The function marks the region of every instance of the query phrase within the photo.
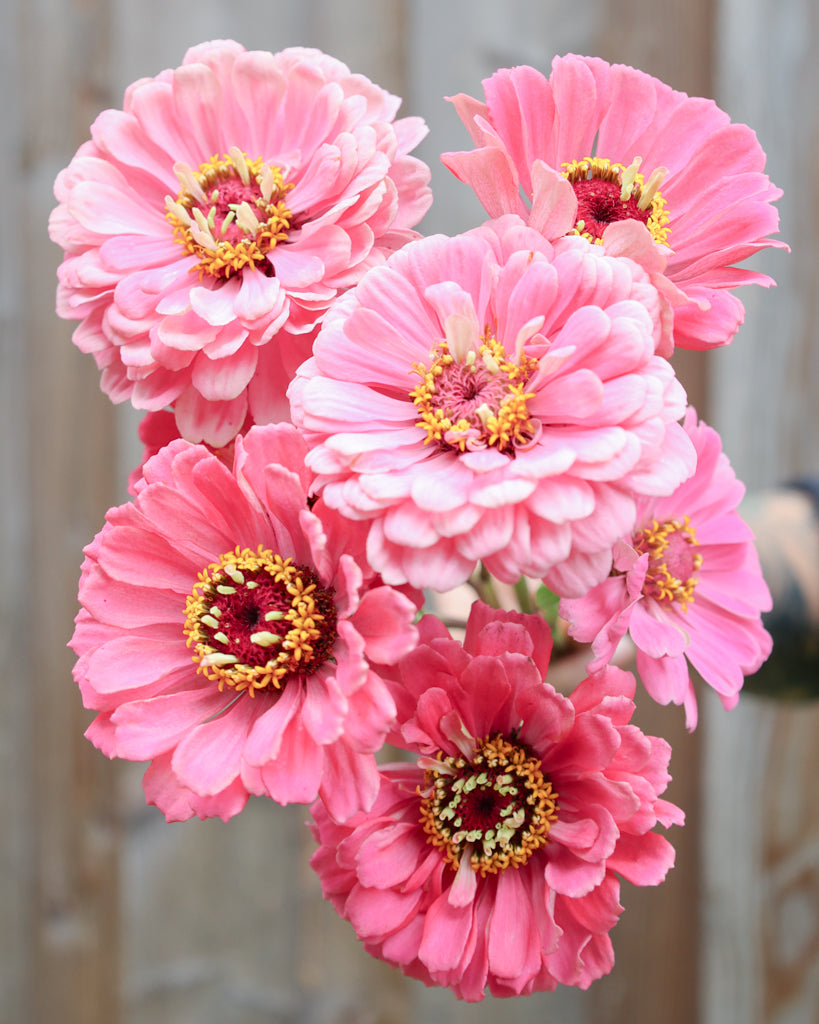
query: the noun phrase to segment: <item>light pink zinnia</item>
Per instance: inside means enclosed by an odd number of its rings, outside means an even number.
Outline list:
[[[514,211],[552,238],[572,230],[617,252],[640,252],[644,247],[638,236],[648,230],[661,249],[671,248],[665,274],[684,294],[685,302],[675,310],[674,341],[684,348],[704,349],[729,342],[744,318],[744,308],[731,289],[752,283],[771,285],[770,277],[734,266],[762,248],[785,245],[766,236],[778,230],[778,215],[772,204],[781,194],[764,173],[765,155],[751,128],[735,123],[709,99],[692,98],[629,66],[611,65],[600,59],[570,55],[554,59],[550,78],[527,66],[500,70],[484,82],[485,103],[462,94],[453,98],[457,111],[471,133],[475,150],[442,154],[445,165],[473,188],[491,217]]]
[[[313,809],[318,850],[310,861],[320,877],[325,896],[352,925],[368,951],[427,983],[450,987],[461,999],[481,1000],[487,987],[494,996],[515,996],[565,985],[585,988],[612,968],[614,957],[609,933],[621,912],[618,875],[637,885],[658,885],[674,862],[674,850],[653,826],[683,823],[680,809],[659,797],[668,784],[669,744],[630,725],[635,685],[633,675],[613,667],[582,681],[569,698],[557,693],[544,679],[552,643],[547,626],[538,617],[495,611],[477,603],[471,612],[463,648],[431,616],[421,620],[422,644],[399,662],[400,682],[395,684],[401,745],[418,755],[416,762],[381,767],[381,788],[373,808],[337,825],[318,802]]]
[[[338,301],[321,328],[312,358],[301,367],[289,390],[295,423],[302,427],[312,448],[308,460],[327,503],[352,518],[371,520],[367,557],[387,582],[446,590],[466,580],[480,559],[496,578],[512,583],[522,574],[549,578],[558,592],[577,595],[609,573],[613,541],[632,528],[635,494],[668,494],[694,469],[694,450],[677,420],[684,414],[685,396],[667,361],[655,353],[666,336],[665,304],[643,269],[629,259],[614,259],[574,237],[552,244],[513,215],[453,238],[435,236],[410,244]]]
[[[427,132],[421,118],[394,119],[400,100],[316,49],[291,48],[276,54],[246,51],[238,42],[216,41],[191,48],[180,67],[134,83],[126,92],[123,110],[104,110],[91,127],[91,137],[57,178],[54,191],[59,203],[50,220],[50,237],[66,251],[59,273],[58,314],[82,322],[73,335],[79,349],[93,354],[102,373],[102,389],[116,402],[128,399],[139,409],[174,408],[180,433],[188,440],[223,445],[239,430],[249,409],[255,422],[264,422],[251,385],[265,347],[275,346],[279,330],[310,331],[338,293],[356,282],[366,270],[417,234],[411,229],[429,208],[428,167],[407,154]]]
[[[594,671],[608,663],[619,641],[628,633],[636,647],[637,670],[649,694],[660,703],[683,704],[689,730],[697,726],[697,701],[687,662],[716,690],[726,710],[736,706],[745,676],[758,670],[771,651],[771,639],[761,622],[761,612],[771,609],[771,597],[762,575],[751,532],[736,510],[745,490],[723,453],[718,433],[703,423],[697,423],[695,411],[689,409],[684,426],[695,444],[698,459],[696,472],[669,497],[640,501],[636,529],[616,546],[613,575],[579,599],[561,601],[560,612],[570,623],[570,634],[581,642],[591,643],[595,656],[587,670]]]
[[[362,531],[319,503],[307,507],[311,476],[304,466],[305,444],[291,424],[255,428],[236,441],[233,471],[206,448],[176,440],[147,463],[134,502],[108,511],[105,526],[87,549],[78,592],[81,607],[71,645],[79,657],[74,672],[86,706],[99,712],[86,734],[107,756],[150,761],[144,782],[147,798],[171,820],[218,815],[225,820],[242,809],[249,793],[268,796],[280,803],[313,801],[319,792],[332,813],[344,816],[371,803],[379,786],[374,758],[394,717],[393,699],[371,663],[389,663],[414,646],[417,634],[412,622],[416,606],[407,596],[379,583],[364,561]]]

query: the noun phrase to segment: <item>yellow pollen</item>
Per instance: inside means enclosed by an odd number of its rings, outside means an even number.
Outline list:
[[[432,354],[434,358],[429,367],[421,363],[413,364],[412,372],[419,376],[420,382],[408,393],[420,415],[415,424],[424,429],[427,435],[424,444],[436,442],[440,447],[464,452],[490,446],[506,453],[531,442],[536,428],[528,410],[527,403],[536,393],[526,390],[526,384],[538,368],[538,360],[523,353],[515,363],[509,359],[502,345],[487,332],[476,350],[470,348],[462,362],[453,357],[446,341],[439,342]]]
[[[558,795],[543,773],[541,761],[523,746],[497,735],[479,742],[471,758],[445,756],[439,751],[437,757],[442,769],[429,768],[425,773],[420,812],[420,821],[429,843],[442,850],[446,862],[457,872],[464,855],[468,856],[473,871],[485,877],[511,867],[518,868],[527,863],[531,856],[549,842],[548,834],[558,815]]]
[[[572,184],[586,180],[609,182],[620,186],[619,200],[624,204],[634,201],[637,210],[643,213],[648,212],[648,217],[645,223],[655,242],[667,246],[670,230],[668,226],[669,217],[665,200],[658,189],[668,172],[666,167],[656,168],[646,180],[639,170],[642,160],[637,156],[628,167],[604,158],[587,157],[582,159],[564,163],[562,173]],[[596,244],[602,244],[602,239],[587,232],[585,221],[580,219],[569,234],[578,234]]]
[[[649,553],[649,564],[643,587],[643,594],[656,600],[668,603],[676,602],[684,613],[693,601],[697,582],[696,574],[702,566],[702,555],[693,549],[698,545],[694,530],[690,525],[689,517],[684,516],[682,524],[675,520],[659,523],[656,519],[634,537],[633,546],[640,554]]]
[[[222,280],[247,268],[254,269],[263,264],[268,252],[288,237],[293,217],[283,198],[295,186],[284,181],[281,170],[259,159],[251,160],[235,146],[227,154],[215,155],[200,165],[196,172],[183,162],[173,167],[182,187],[176,198],[166,197],[166,218],[172,226],[175,240],[200,261],[195,267],[201,280],[206,274]]]
[[[220,691],[226,687],[253,696],[261,690],[280,689],[289,675],[311,671],[328,658],[336,637],[335,610],[330,594],[313,581],[305,578],[312,571],[259,546],[256,552],[238,548],[223,555],[199,574],[198,580],[186,601],[184,633],[198,671],[217,684]],[[275,599],[283,608],[265,610],[265,602]],[[282,631],[273,631],[279,622]],[[230,579],[232,586],[221,583]]]

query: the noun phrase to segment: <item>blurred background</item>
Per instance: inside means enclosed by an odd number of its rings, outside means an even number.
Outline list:
[[[421,230],[457,233],[484,219],[476,200],[439,165],[440,151],[467,147],[467,135],[444,95],[481,92],[480,82],[498,67],[527,62],[547,72],[554,54],[574,51],[634,65],[685,91],[714,98],[734,119],[752,124],[769,156],[768,174],[782,188],[781,233],[793,253],[768,252],[757,265],[777,278],[777,290],[744,289],[747,321],[729,350],[678,360],[693,403],[722,434],[726,451],[755,498],[779,482],[819,472],[819,347],[816,342],[819,212],[819,9],[815,0],[504,0],[139,0],[4,0],[0,12],[3,221],[0,247],[2,564],[0,578],[0,1019],[9,1024],[310,1024],[426,1024],[495,1021],[548,1024],[816,1024],[819,1003],[819,704],[746,695],[730,715],[704,693],[700,729],[689,737],[679,708],[641,707],[641,726],[673,742],[671,798],[687,810],[688,826],[672,831],[678,866],[659,890],[623,889],[624,914],[613,934],[617,967],[591,989],[467,1007],[370,959],[330,908],[307,864],[312,848],[303,810],[256,800],[229,825],[216,821],[170,825],[143,802],[140,766],[111,764],[82,738],[89,719],[71,679],[70,639],[82,547],[101,526],[106,508],[125,500],[125,478],[137,458],[134,416],[99,393],[96,366],[69,343],[73,327],[54,315],[55,271],[61,255],[46,237],[54,176],[67,164],[101,108],[120,105],[128,82],[180,64],[188,45],[215,37],[235,37],[248,48],[275,50],[294,44],[318,46],[404,98],[402,113],[423,115],[431,130],[419,154],[432,165],[435,202]],[[816,587],[819,558],[790,519],[767,516],[765,542],[789,538],[793,563]],[[793,671],[783,659],[768,686],[788,685]],[[810,518],[810,506],[797,497],[797,518]]]

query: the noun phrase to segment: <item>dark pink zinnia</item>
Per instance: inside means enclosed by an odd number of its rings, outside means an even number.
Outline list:
[[[675,853],[666,839],[652,831],[656,824],[683,823],[680,810],[660,797],[668,782],[669,745],[631,725],[635,680],[629,673],[613,668],[584,680],[568,698],[544,682],[551,646],[549,629],[540,617],[497,611],[477,603],[470,614],[464,646],[452,639],[438,620],[426,616],[420,623],[422,644],[398,663],[399,679],[393,686],[399,725],[392,738],[417,756],[416,762],[381,766],[381,788],[372,808],[339,825],[319,802],[313,808],[318,849],[312,860],[327,898],[350,921],[368,951],[431,985],[447,986],[466,1001],[482,1000],[486,988],[495,996],[514,996],[569,985],[585,988],[613,967],[613,950],[609,935],[621,912],[618,875],[640,886],[660,883],[673,863]]]

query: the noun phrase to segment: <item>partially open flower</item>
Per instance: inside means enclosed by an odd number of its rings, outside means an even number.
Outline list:
[[[418,756],[416,762],[382,766],[380,791],[372,808],[338,825],[318,802],[313,809],[318,850],[311,859],[326,897],[353,926],[368,951],[429,984],[446,986],[468,1001],[482,1000],[486,987],[495,996],[514,996],[569,985],[585,988],[613,967],[610,933],[621,912],[618,875],[637,885],[658,885],[674,862],[674,851],[666,839],[652,831],[656,824],[682,824],[681,811],[660,797],[668,782],[669,746],[664,740],[644,735],[631,721],[635,680],[615,667],[582,681],[569,698],[559,694],[544,680],[551,644],[548,628],[540,617],[495,611],[476,603],[461,647],[436,619],[421,619],[422,644],[398,663],[399,680],[392,683],[399,714],[395,740]]]
[[[320,792],[332,812],[342,817],[372,802],[378,787],[374,756],[394,718],[393,700],[373,665],[391,662],[415,645],[414,603],[405,595],[380,584],[364,561],[362,531],[319,503],[307,507],[311,476],[304,468],[305,444],[290,424],[255,428],[236,442],[232,469],[203,447],[176,440],[147,463],[133,502],[108,511],[106,524],[86,551],[79,591],[81,607],[71,645],[79,657],[74,672],[86,706],[99,712],[86,734],[107,756],[151,762],[145,777],[146,796],[171,820],[218,815],[226,820],[242,808],[250,793],[268,796],[281,803],[313,801]]]
[[[500,70],[484,82],[485,103],[462,94],[453,98],[457,110],[470,132],[475,150],[442,154],[445,165],[474,189],[490,216],[517,213],[552,239],[571,231],[614,252],[640,257],[648,238],[669,255],[664,276],[683,293],[674,318],[674,342],[682,347],[704,349],[729,342],[744,318],[744,308],[731,289],[751,283],[771,285],[768,276],[734,266],[762,248],[784,245],[767,237],[778,229],[778,215],[772,203],[782,195],[764,173],[765,155],[750,127],[735,123],[710,100],[689,97],[639,70],[571,54],[554,60],[550,78],[527,66]]]
[[[636,528],[616,545],[613,574],[581,599],[561,601],[560,612],[570,623],[570,634],[579,641],[591,643],[595,655],[587,669],[598,670],[609,662],[620,639],[628,632],[637,649],[637,670],[649,694],[658,702],[684,704],[689,730],[697,724],[697,700],[688,669],[688,662],[717,693],[726,709],[736,706],[745,676],[757,671],[771,652],[771,638],[762,625],[761,613],[771,608],[771,597],[762,575],[751,532],[736,510],[745,490],[723,453],[718,433],[697,419],[693,409],[688,412],[684,425],[697,449],[697,471],[669,497],[640,501]]]
[[[58,205],[50,220],[50,237],[66,251],[59,273],[58,313],[81,322],[73,337],[78,347],[96,358],[105,392],[115,401],[130,399],[137,408],[155,411],[172,404],[181,436],[222,446],[239,430],[249,411],[255,422],[264,422],[263,396],[249,388],[265,348],[274,344],[282,327],[293,333],[311,331],[337,294],[407,241],[431,202],[426,165],[407,154],[427,131],[419,118],[394,119],[399,100],[320,51],[292,47],[277,54],[245,51],[237,42],[217,41],[189,49],[181,67],[135,83],[126,92],[123,110],[106,110],[93,122],[91,137],[55,182]]]

